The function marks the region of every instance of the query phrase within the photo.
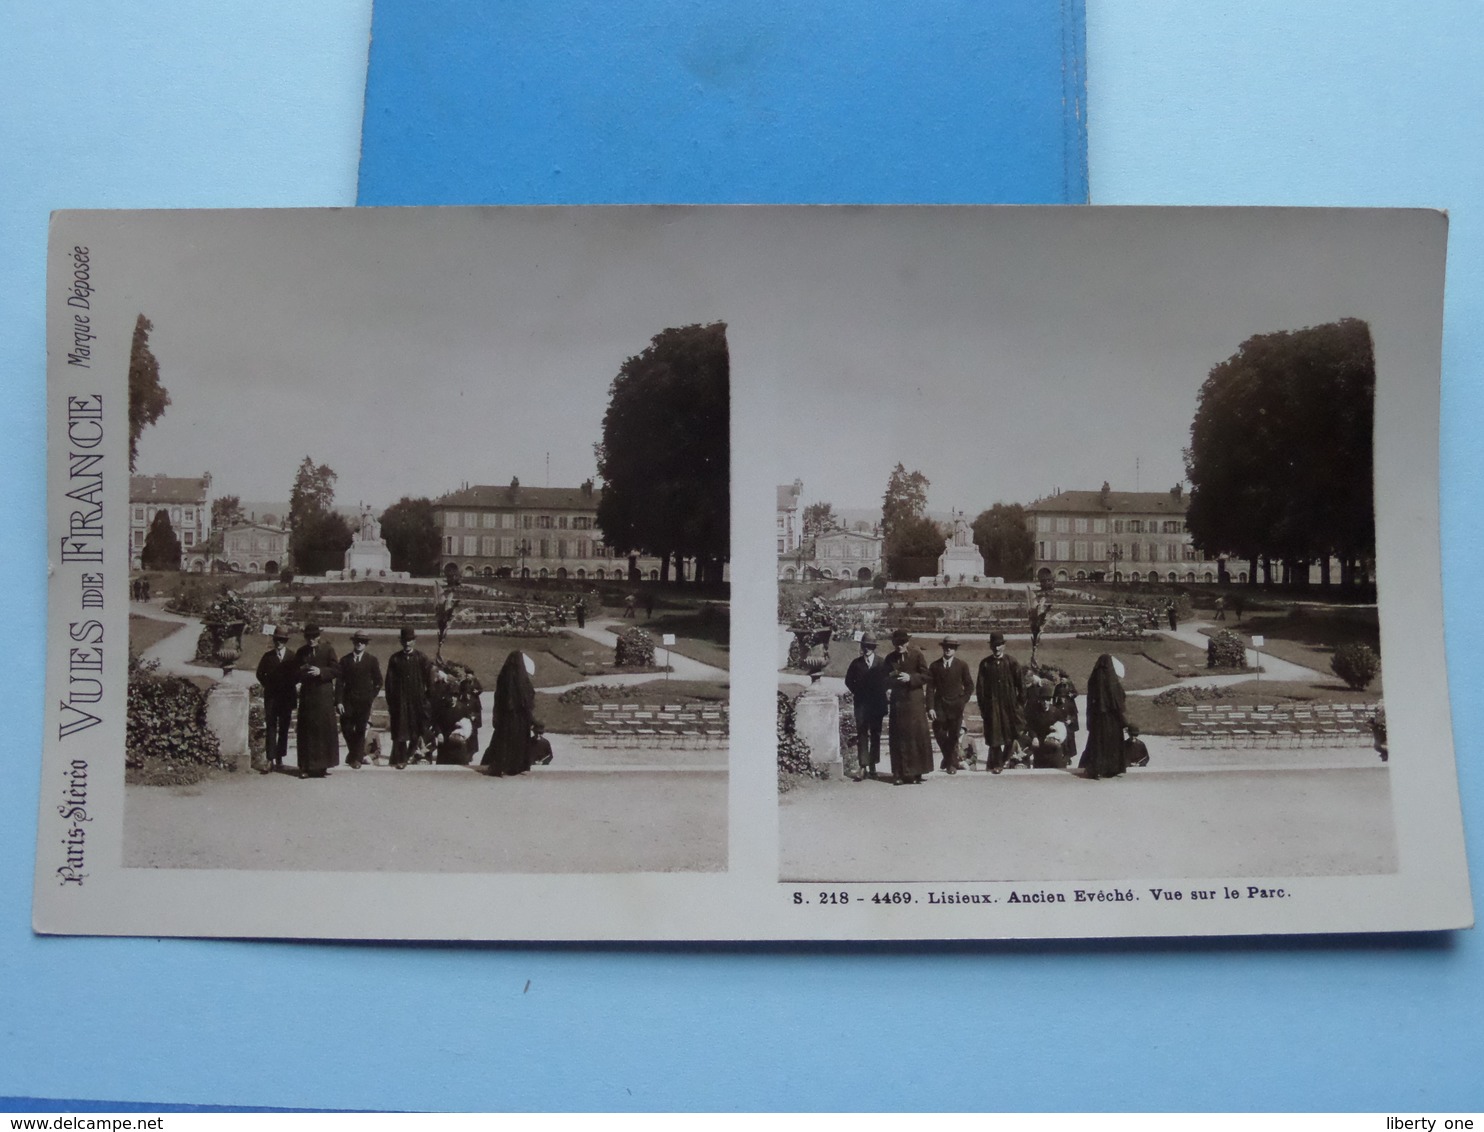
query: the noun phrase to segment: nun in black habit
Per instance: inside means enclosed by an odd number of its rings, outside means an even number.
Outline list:
[[[531,766],[530,743],[535,716],[535,691],[530,677],[535,666],[519,649],[509,654],[496,679],[491,717],[491,740],[482,760],[482,765],[489,767],[491,776],[511,776],[528,772]]]
[[[1098,659],[1088,681],[1086,696],[1086,747],[1078,765],[1089,779],[1113,777],[1125,772],[1124,733],[1128,722],[1125,709],[1125,694],[1118,671],[1119,664],[1110,654],[1102,654]]]

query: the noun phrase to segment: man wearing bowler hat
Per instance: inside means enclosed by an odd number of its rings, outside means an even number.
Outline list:
[[[263,689],[263,703],[265,722],[265,762],[259,769],[263,774],[282,769],[287,753],[288,737],[296,696],[298,660],[288,649],[289,631],[279,625],[274,629],[271,648],[264,653],[257,666],[256,677]]]
[[[341,730],[347,746],[347,765],[357,770],[364,764],[366,749],[366,734],[373,702],[382,685],[382,674],[378,661],[368,650],[369,635],[363,630],[358,630],[352,635],[353,651],[340,659],[337,699]]]
[[[1023,672],[1017,661],[1006,653],[1003,633],[995,632],[990,635],[991,653],[980,662],[975,689],[975,694],[983,721],[987,769],[997,774],[1005,768],[1014,746],[1025,729]]]
[[[882,725],[888,710],[888,677],[885,663],[877,654],[877,638],[867,631],[860,640],[861,655],[850,662],[845,677],[846,689],[852,693],[860,774],[855,780],[859,781],[863,777],[876,778],[880,755]]]
[[[964,711],[975,688],[974,678],[966,663],[955,655],[961,642],[955,637],[947,635],[941,643],[942,656],[929,666],[926,693],[927,715],[942,756],[941,769],[953,775],[961,768],[959,754],[959,738]]]
[[[390,657],[386,667],[385,689],[392,745],[389,765],[400,770],[415,758],[428,729],[430,720],[430,697],[433,684],[433,667],[431,661],[415,647],[416,633],[409,625],[400,630],[401,650]]]

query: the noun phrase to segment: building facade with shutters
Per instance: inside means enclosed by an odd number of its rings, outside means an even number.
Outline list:
[[[660,560],[607,545],[597,521],[597,509],[603,493],[590,480],[578,487],[470,486],[434,500],[434,517],[441,537],[440,572],[471,578],[486,577],[626,579],[634,568],[643,580],[660,580]]]
[[[139,569],[148,531],[158,513],[164,510],[181,545],[180,569],[203,573],[210,567],[210,556],[207,544],[210,536],[210,490],[212,478],[209,472],[199,477],[130,476],[129,531],[130,559],[132,569]]]
[[[1061,491],[1038,500],[1027,507],[1027,520],[1034,542],[1034,577],[1039,581],[1140,581],[1206,584],[1221,580],[1220,562],[1195,549],[1185,523],[1188,500],[1180,485],[1165,492],[1137,492],[1111,491],[1106,484],[1100,491]],[[1245,581],[1245,571],[1232,580]]]

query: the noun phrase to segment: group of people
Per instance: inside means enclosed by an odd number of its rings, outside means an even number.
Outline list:
[[[374,700],[384,692],[388,716],[389,765],[399,770],[416,761],[468,766],[479,749],[479,731],[483,721],[482,688],[471,670],[436,664],[416,647],[416,630],[404,626],[400,631],[401,648],[387,659],[384,677],[379,660],[367,650],[371,636],[361,629],[352,634],[352,651],[339,658],[315,623],[304,626],[305,645],[291,651],[287,629],[275,628],[272,647],[261,657],[255,674],[262,687],[266,735],[263,774],[284,769],[290,726],[296,721],[297,770],[299,778],[321,778],[340,763],[340,740],[345,741],[347,766],[358,770],[368,759],[368,732]],[[535,714],[534,663],[526,653],[516,649],[508,655],[496,680],[491,717],[491,738],[480,763],[492,777],[521,774],[552,759],[551,747]]]
[[[877,655],[878,640],[868,632],[860,639],[860,655],[849,665],[844,681],[853,698],[859,771],[854,781],[879,778],[883,724],[887,730],[891,780],[896,785],[920,784],[934,768],[933,743],[941,753],[939,768],[952,775],[977,761],[963,718],[971,699],[977,702],[982,720],[986,770],[996,775],[1011,767],[1068,768],[1078,759],[1077,734],[1083,728],[1074,685],[1065,677],[1051,679],[1026,670],[1006,650],[1003,633],[990,634],[990,651],[973,674],[957,653],[961,642],[951,635],[941,640],[941,656],[930,663],[905,630],[892,633],[893,650],[884,658]],[[1086,702],[1086,745],[1077,764],[1087,779],[1121,775],[1129,765],[1148,765],[1148,752],[1126,715],[1121,662],[1106,653],[1099,657],[1088,682]]]

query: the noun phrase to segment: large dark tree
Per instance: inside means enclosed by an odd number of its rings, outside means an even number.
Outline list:
[[[353,540],[353,534],[345,518],[332,510],[336,473],[326,465],[317,465],[306,455],[297,471],[290,498],[289,523],[290,534],[289,547],[294,569],[301,574],[311,575],[342,568],[344,564],[344,553]]]
[[[625,361],[611,385],[601,442],[594,446],[598,470],[605,483],[596,516],[606,542],[613,548],[655,555],[662,559],[662,578],[668,580],[671,560],[696,559],[698,581],[721,580],[723,563],[730,555],[729,357],[724,322],[667,329],[656,335],[646,349]]]
[[[900,461],[891,472],[883,499],[882,532],[888,544],[901,523],[907,520],[920,518],[926,514],[927,492],[930,482],[920,471],[907,472]]]
[[[441,546],[440,532],[436,525],[432,502],[426,497],[413,498],[404,497],[384,511],[380,518],[382,536],[390,552],[393,570],[406,571],[416,577],[431,577],[436,575]]]
[[[160,382],[159,364],[149,345],[149,335],[153,328],[151,321],[141,313],[137,319],[132,341],[128,383],[129,395],[129,468],[132,473],[135,469],[138,442],[144,428],[156,422],[171,402],[168,391]]]
[[[181,543],[174,530],[167,512],[162,509],[157,511],[147,532],[144,546],[141,552],[141,567],[147,570],[179,570],[181,557]]]
[[[1192,488],[1187,520],[1195,545],[1206,552],[1248,559],[1250,580],[1257,581],[1257,562],[1280,558],[1306,579],[1308,562],[1335,557],[1342,563],[1342,580],[1349,585],[1359,565],[1374,556],[1373,434],[1375,375],[1371,335],[1365,321],[1346,319],[1335,323],[1250,337],[1233,356],[1215,366],[1202,387],[1185,459]]]
[[[977,516],[972,525],[973,538],[984,559],[987,576],[1001,577],[1009,581],[1030,581],[1033,566],[1034,548],[1034,537],[1027,525],[1026,513],[1022,505],[997,503]]]
[[[945,536],[938,524],[925,516],[913,516],[897,520],[891,537],[885,541],[883,551],[885,556],[888,576],[896,580],[913,580],[934,574],[944,548]]]

